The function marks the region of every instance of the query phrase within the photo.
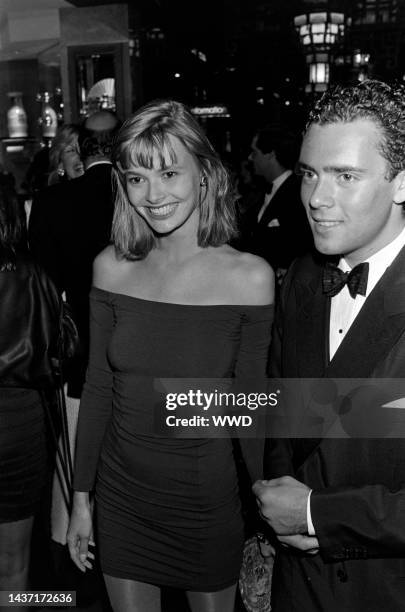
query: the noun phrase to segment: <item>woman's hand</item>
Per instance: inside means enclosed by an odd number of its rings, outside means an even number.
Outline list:
[[[272,566],[273,562],[276,552],[274,547],[269,540],[262,532],[256,534],[260,551],[266,565]]]
[[[72,513],[67,534],[67,541],[71,558],[77,567],[83,572],[92,568],[92,564],[90,560],[94,560],[94,554],[88,550],[89,544],[95,544],[91,541],[92,535],[92,519],[91,510],[88,493],[80,492],[75,492],[74,496]]]

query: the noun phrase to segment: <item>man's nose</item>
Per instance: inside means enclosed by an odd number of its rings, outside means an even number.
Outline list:
[[[329,207],[332,205],[333,201],[331,186],[329,185],[327,180],[319,178],[314,185],[310,194],[309,200],[309,204],[311,208],[316,209],[323,207]]]

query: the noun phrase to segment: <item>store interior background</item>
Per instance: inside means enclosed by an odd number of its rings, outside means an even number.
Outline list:
[[[115,79],[115,109],[122,119],[144,103],[155,98],[170,97],[183,101],[193,108],[216,146],[223,155],[240,160],[246,158],[252,135],[260,124],[282,121],[296,128],[301,127],[308,102],[331,83],[370,77],[404,80],[405,76],[405,0],[207,0],[197,3],[192,0],[140,0],[128,3],[93,0],[0,0],[0,169],[13,173],[20,191],[25,172],[36,151],[50,142],[43,139],[40,121],[42,95],[47,91],[59,122],[79,122],[91,109],[84,100],[94,82]],[[299,16],[323,13],[327,28],[340,15],[339,35],[332,39],[325,36],[321,45],[313,36],[307,48],[294,21]],[[7,120],[11,92],[21,92],[28,123],[28,137],[10,143]]]

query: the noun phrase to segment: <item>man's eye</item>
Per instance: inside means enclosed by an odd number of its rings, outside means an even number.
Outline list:
[[[355,177],[350,173],[344,173],[340,175],[340,180],[345,183],[350,183],[354,181],[355,179]]]
[[[307,182],[312,181],[316,178],[316,174],[312,171],[303,169],[298,169],[297,173],[298,175],[299,176],[303,178],[303,180]]]

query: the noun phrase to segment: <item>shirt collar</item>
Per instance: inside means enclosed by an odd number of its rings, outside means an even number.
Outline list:
[[[103,164],[112,165],[112,162],[108,160],[99,160],[101,161],[97,161],[93,162],[87,166],[86,171],[90,169],[90,168],[94,166]]]

